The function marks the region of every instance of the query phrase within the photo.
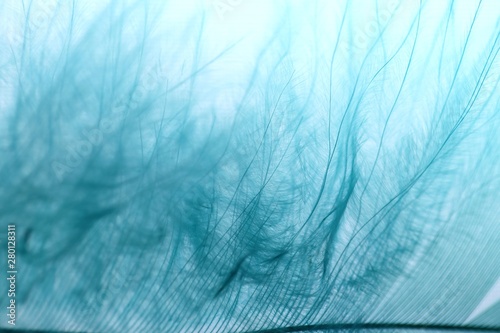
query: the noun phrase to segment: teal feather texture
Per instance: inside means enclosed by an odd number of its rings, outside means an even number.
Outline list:
[[[50,332],[226,332],[451,331],[500,331],[500,4],[495,0],[341,0],[189,0],[181,1],[140,0],[6,1],[0,3],[0,256],[0,272],[8,270],[8,225],[16,225],[15,325],[9,322],[9,281],[0,273],[1,328]]]

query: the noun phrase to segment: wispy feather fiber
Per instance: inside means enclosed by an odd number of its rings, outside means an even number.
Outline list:
[[[291,327],[314,328],[310,325],[371,324],[456,326],[500,328],[500,295],[491,292],[500,281],[500,6],[497,0],[255,1],[143,1],[135,0],[19,1],[1,1],[0,66],[0,231],[3,240],[9,223],[17,225],[18,287],[18,328],[94,332],[242,332]],[[0,258],[6,258],[7,247],[0,241]]]

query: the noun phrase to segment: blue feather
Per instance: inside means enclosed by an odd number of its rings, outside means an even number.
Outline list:
[[[16,297],[2,297],[2,328],[71,332],[283,332],[356,330],[459,330],[500,331],[500,156],[499,152],[500,6],[491,0],[433,2],[412,0],[275,1],[195,0],[176,2],[125,0],[37,1],[1,2],[0,124],[1,226],[0,257],[8,260],[8,225],[16,225]],[[12,281],[1,278],[0,290],[12,289]],[[15,317],[9,316],[11,298],[16,301]]]

